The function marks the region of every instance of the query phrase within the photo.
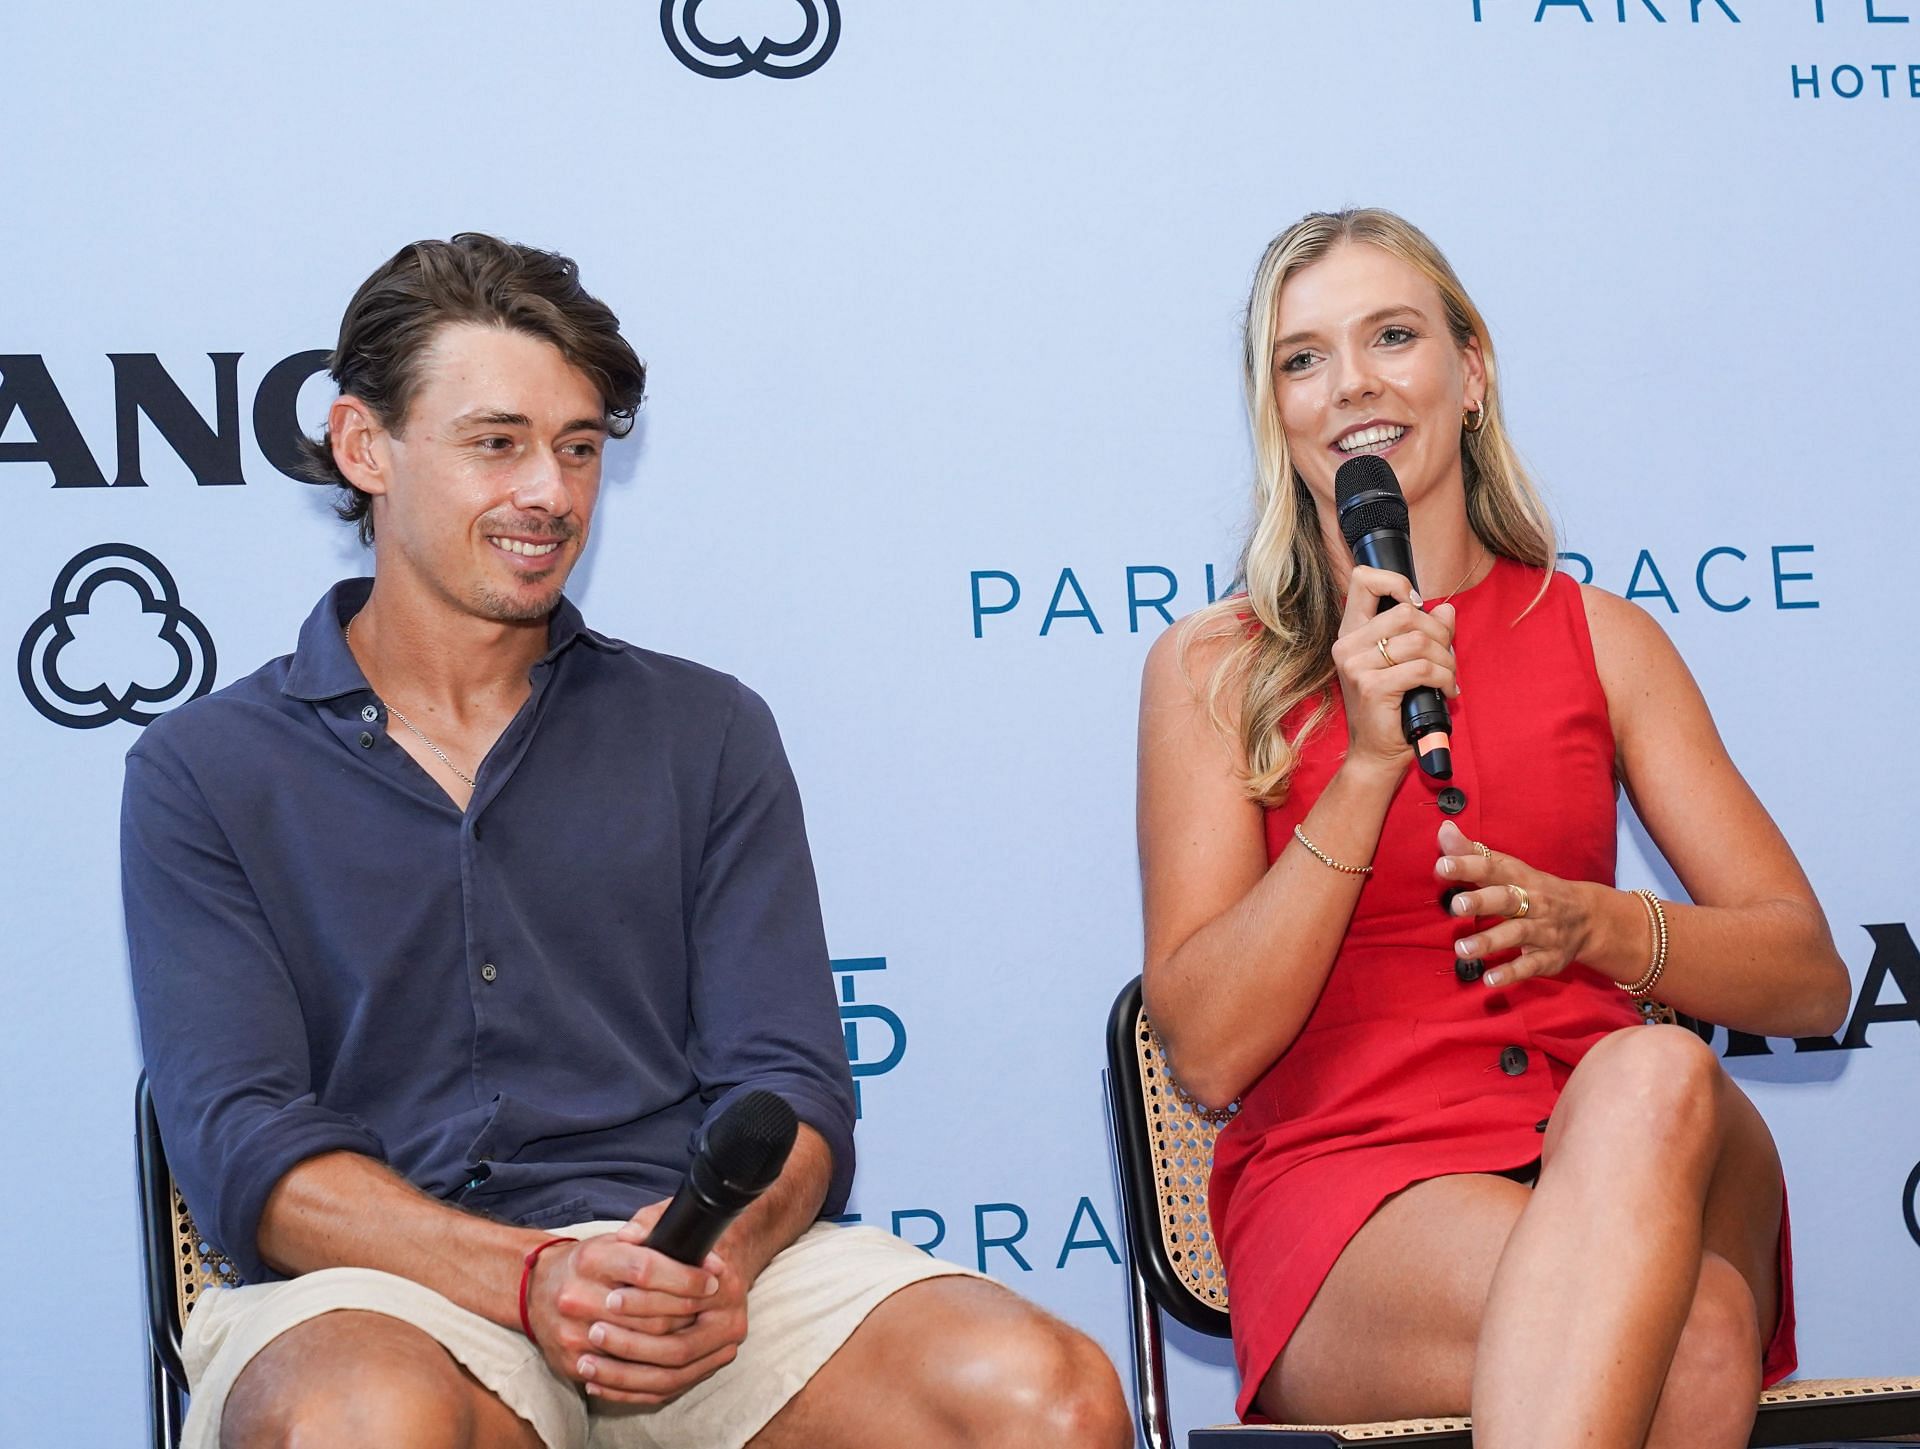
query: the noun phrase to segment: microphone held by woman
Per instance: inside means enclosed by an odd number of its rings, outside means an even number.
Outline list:
[[[1407,505],[1391,464],[1377,455],[1361,455],[1342,464],[1335,475],[1336,504],[1341,530],[1356,563],[1400,574],[1417,588]],[[1410,689],[1401,700],[1402,727],[1407,742],[1415,748],[1421,770],[1437,780],[1452,778],[1451,721],[1443,695],[1428,685]],[[1377,613],[1394,607],[1396,600],[1382,597]]]

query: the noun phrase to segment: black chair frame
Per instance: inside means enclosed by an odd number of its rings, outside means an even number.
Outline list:
[[[135,1098],[136,1156],[142,1230],[142,1251],[149,1348],[149,1390],[150,1436],[153,1449],[176,1449],[180,1441],[187,1378],[181,1356],[182,1326],[178,1305],[178,1285],[172,1197],[174,1189],[145,1072],[137,1081]]]

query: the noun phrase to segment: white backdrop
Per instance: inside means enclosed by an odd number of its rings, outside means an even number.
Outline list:
[[[1818,1376],[1920,1368],[1910,1176],[1920,1155],[1917,1003],[1911,586],[1876,545],[1920,526],[1912,446],[1920,49],[1915,0],[1237,0],[937,6],[843,2],[788,76],[703,76],[677,59],[652,3],[14,7],[0,36],[0,481],[15,512],[15,562],[0,575],[3,638],[45,645],[55,578],[84,549],[119,543],[150,551],[216,644],[219,684],[286,650],[317,594],[366,563],[317,490],[284,477],[261,452],[254,394],[276,362],[329,344],[351,289],[403,241],[477,227],[572,253],[653,368],[637,436],[616,448],[594,546],[572,590],[598,628],[737,672],[772,702],[806,795],[831,941],[853,1006],[864,1107],[857,1212],[1001,1276],[1125,1354],[1124,1302],[1097,1078],[1106,1005],[1139,962],[1131,771],[1138,665],[1162,617],[1127,594],[1186,612],[1231,572],[1250,469],[1236,373],[1236,315],[1265,240],[1304,210],[1371,202],[1401,209],[1441,242],[1494,324],[1515,429],[1597,583],[1640,595],[1695,667],[1736,757],[1802,854],[1875,1023],[1858,1050],[1729,1056],[1780,1138],[1794,1192],[1803,1371]],[[144,1410],[129,1098],[137,1067],[114,865],[121,761],[137,723],[72,728],[32,667],[0,700],[7,882],[0,1086],[8,1128],[0,1441],[9,1446],[135,1444]],[[166,688],[177,661],[130,586],[97,590],[57,665],[67,687]],[[1182,1425],[1229,1412],[1225,1347],[1179,1336],[1174,1401]],[[704,0],[696,28],[710,40],[800,37],[800,0]],[[1677,889],[1627,822],[1622,884]],[[238,445],[240,479],[219,475],[218,430]],[[221,368],[232,377],[233,423],[219,421]],[[318,381],[300,396],[310,425],[327,397]]]

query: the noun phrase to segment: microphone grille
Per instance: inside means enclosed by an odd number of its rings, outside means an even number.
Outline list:
[[[1342,463],[1335,475],[1335,499],[1337,507],[1344,507],[1351,498],[1360,493],[1370,491],[1385,491],[1397,496],[1402,493],[1396,475],[1387,460],[1377,455],[1365,454]]]
[[[798,1120],[790,1104],[775,1093],[755,1089],[740,1096],[714,1121],[707,1134],[706,1155],[721,1180],[741,1190],[762,1190],[778,1177],[797,1137]]]
[[[1364,455],[1344,462],[1335,475],[1335,499],[1343,536],[1350,548],[1367,533],[1383,527],[1405,532],[1409,527],[1409,514],[1397,478],[1389,462],[1376,455]]]

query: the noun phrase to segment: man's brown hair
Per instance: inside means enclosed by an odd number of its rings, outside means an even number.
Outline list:
[[[346,309],[328,369],[340,392],[363,400],[388,431],[401,433],[418,383],[420,359],[444,325],[467,323],[507,327],[549,342],[598,386],[611,436],[626,436],[644,395],[645,367],[620,332],[616,314],[581,286],[575,261],[556,253],[511,243],[483,233],[464,232],[445,241],[425,240],[407,245],[363,282]],[[343,490],[335,509],[343,519],[356,524],[363,543],[373,543],[372,496],[355,488],[336,464],[325,430],[318,440],[302,439],[308,477]]]

